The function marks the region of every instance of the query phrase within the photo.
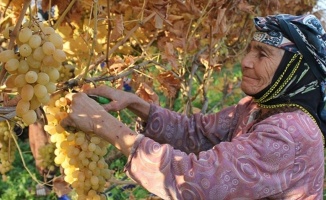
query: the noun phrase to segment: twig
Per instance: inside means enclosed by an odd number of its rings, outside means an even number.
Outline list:
[[[93,0],[93,4],[94,25],[93,31],[92,46],[90,52],[90,53],[86,67],[83,77],[81,80],[82,81],[86,79],[88,74],[92,58],[94,54],[94,50],[96,45],[97,35],[97,22],[98,6],[98,2],[97,0]],[[91,15],[90,16],[91,18]]]
[[[70,10],[74,4],[77,0],[72,0],[68,6],[62,14],[60,14],[60,16],[58,20],[56,22],[53,27],[55,29],[60,25],[66,16],[67,14]]]
[[[105,63],[106,61],[106,65],[108,68],[109,62],[109,58],[108,60],[109,56],[110,47],[111,39],[111,34],[112,28],[111,24],[110,15],[111,9],[110,0],[107,0],[107,5],[108,21],[108,25],[107,40],[106,56]]]
[[[32,173],[28,168],[26,164],[24,159],[23,154],[16,139],[13,134],[15,134],[11,132],[12,136],[13,139],[16,145],[20,156],[24,167],[29,174],[32,179],[36,182],[40,184],[41,184],[43,183],[39,181]]]
[[[140,26],[148,21],[155,16],[155,12],[152,12],[149,16],[142,21],[138,23],[135,27],[131,29],[123,39],[117,43],[116,44],[116,45],[112,47],[108,53],[108,57],[110,57],[111,54],[130,38],[134,33]]]

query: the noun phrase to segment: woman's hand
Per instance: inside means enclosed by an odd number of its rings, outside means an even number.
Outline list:
[[[112,100],[110,103],[102,105],[105,110],[108,111],[118,111],[127,108],[132,111],[132,112],[146,121],[147,120],[150,108],[150,104],[139,97],[133,93],[127,92],[103,85],[95,88],[89,89],[84,92],[90,95],[96,95],[100,96],[105,97]]]
[[[136,137],[136,133],[129,128],[124,124],[111,115],[100,105],[97,102],[90,98],[84,93],[77,93],[72,96],[72,101],[70,107],[70,111],[67,117],[61,121],[61,126],[67,130],[71,130],[71,128],[88,133],[94,133],[112,144],[122,151],[127,157],[134,142]]]
[[[95,95],[105,97],[112,100],[110,103],[102,105],[105,110],[108,111],[118,111],[128,107],[137,97],[137,96],[132,93],[126,92],[122,90],[114,89],[114,88],[103,85],[102,85],[95,88],[92,88],[85,91],[85,93],[89,94],[90,95]]]
[[[77,93],[72,95],[71,103],[70,108],[68,115],[68,117],[64,119],[61,123],[65,129],[66,128],[73,127],[86,133],[94,132],[96,133],[97,126],[99,126],[103,123],[101,119],[101,118],[105,118],[109,117],[109,113],[106,112],[102,106],[101,106],[95,101],[87,96],[86,94],[82,93]]]

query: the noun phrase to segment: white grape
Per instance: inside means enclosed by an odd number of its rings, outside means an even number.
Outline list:
[[[16,110],[16,112],[17,116],[22,117],[24,113],[25,114],[29,109],[30,111],[30,102],[22,99],[17,103]]]
[[[45,86],[47,89],[48,93],[52,93],[56,91],[56,87],[55,83],[51,82],[47,83]]]
[[[62,48],[63,44],[63,40],[61,36],[57,33],[52,33],[51,35],[50,33],[49,40],[49,41],[53,43],[55,47],[55,48],[60,49]]]
[[[16,74],[12,75],[11,75],[7,77],[5,84],[7,88],[14,88],[15,86],[15,80],[17,76]]]
[[[15,84],[15,86],[19,88],[24,86],[24,84],[25,86],[27,82],[26,82],[25,78],[25,74],[20,74],[15,78],[15,82],[14,80]]]
[[[53,54],[54,59],[58,62],[64,62],[66,59],[66,55],[64,51],[60,49],[56,49]]]
[[[54,82],[60,77],[60,75],[59,71],[55,68],[51,67],[52,68],[48,68],[45,72],[49,75],[50,80]]]
[[[6,62],[5,67],[5,68],[8,72],[12,72],[16,70],[19,66],[19,60],[15,58],[13,58],[7,61],[9,62]]]
[[[43,73],[45,72],[42,72],[38,73],[37,83],[44,85],[48,83],[50,79],[48,75],[49,74]]]
[[[11,59],[15,58],[15,54],[13,50],[5,50],[1,52],[0,53],[0,62],[6,62],[10,60]]]
[[[34,71],[28,71],[25,76],[25,79],[27,83],[35,83],[37,81],[38,77],[37,73]]]
[[[28,72],[29,68],[29,66],[26,60],[22,60],[21,58],[17,71],[19,74],[24,74]]]
[[[34,110],[41,106],[42,101],[41,103],[35,95],[34,95],[32,99],[30,101],[30,110]]]
[[[50,100],[50,96],[47,92],[47,94],[44,94],[46,95],[40,98],[38,98],[38,101],[43,104],[48,104],[48,103]]]
[[[42,46],[43,52],[47,55],[52,55],[54,53],[55,49],[55,47],[52,42],[45,42]]]
[[[37,69],[41,67],[41,62],[34,59],[33,56],[34,55],[29,55],[31,56],[28,56],[26,60],[30,68],[32,68]]]
[[[42,31],[43,31],[45,35],[49,35],[55,32],[55,30],[51,27],[45,27],[43,28],[42,26]]]
[[[46,66],[52,66],[56,65],[56,62],[52,55],[48,55],[44,56],[44,57],[42,61],[43,65]]]
[[[45,56],[44,52],[43,51],[42,47],[37,47],[33,52],[33,59],[37,61],[42,61]]]
[[[21,98],[26,101],[30,101],[34,95],[34,89],[32,85],[28,84],[27,84],[23,86],[21,90]]]
[[[36,35],[32,35],[29,40],[28,43],[30,46],[30,47],[34,49],[40,46],[42,42],[42,39],[39,35],[35,34]]]
[[[24,114],[22,115],[22,119],[24,122],[25,123],[28,125],[33,124],[35,121],[36,123],[37,117],[36,112],[33,110],[29,110]]]
[[[34,87],[34,92],[35,96],[39,97],[37,98],[41,98],[43,97],[47,94],[47,90],[45,86],[41,84],[36,84]]]
[[[24,57],[29,57],[27,56],[31,55],[32,51],[32,49],[28,44],[24,44],[20,46],[19,49],[20,55]]]
[[[18,38],[20,42],[24,43],[28,41],[32,35],[32,30],[30,30],[30,29],[26,27],[26,28],[21,29],[19,33]]]

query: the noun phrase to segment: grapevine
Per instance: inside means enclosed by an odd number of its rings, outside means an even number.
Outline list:
[[[16,140],[17,136],[14,132],[12,124],[8,121],[1,121],[0,124],[0,172],[3,176],[4,175],[13,168],[12,164],[14,160],[15,156],[15,151],[16,153],[17,148],[13,140],[13,136]]]
[[[86,134],[82,131],[78,131],[75,133],[71,133],[64,130],[60,125],[60,121],[67,116],[67,112],[69,108],[69,100],[60,95],[54,95],[51,99],[48,105],[44,107],[48,121],[48,123],[44,128],[50,135],[50,141],[55,144],[56,149],[54,150],[55,157],[54,161],[56,165],[60,165],[63,169],[64,173],[64,180],[74,188],[78,196],[78,199],[105,199],[105,195],[101,193],[104,192],[106,182],[111,178],[111,172],[108,168],[108,164],[105,162],[104,157],[107,152],[108,143],[98,137],[94,134]]]
[[[54,153],[55,147],[54,143],[49,143],[45,145],[40,147],[39,150],[40,157],[36,158],[41,160],[41,166],[49,171],[54,171],[55,169],[55,164],[54,160],[55,156]]]
[[[9,88],[17,88],[19,94],[21,98],[17,105],[16,110],[17,116],[22,118],[23,122],[28,125],[36,122],[37,116],[35,109],[48,103],[50,98],[50,94],[56,90],[56,82],[60,77],[60,70],[63,62],[67,59],[65,53],[62,49],[63,47],[63,40],[59,34],[52,28],[43,23],[33,19],[33,20],[25,22],[19,31],[16,43],[18,47],[18,51],[10,50],[5,50],[0,53],[0,62],[3,62],[5,68],[10,75],[8,77],[6,81],[6,86]],[[10,31],[13,27],[9,27],[3,31],[4,38],[9,39]]]

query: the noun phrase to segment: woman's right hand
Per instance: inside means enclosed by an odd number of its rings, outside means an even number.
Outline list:
[[[103,108],[107,111],[118,111],[127,108],[140,117],[144,120],[147,120],[148,115],[150,107],[149,103],[145,101],[136,95],[132,93],[110,87],[108,86],[102,85],[95,88],[92,88],[85,91],[84,92],[89,95],[94,95],[101,96],[107,98],[111,100],[112,101],[107,104],[102,104]]]

